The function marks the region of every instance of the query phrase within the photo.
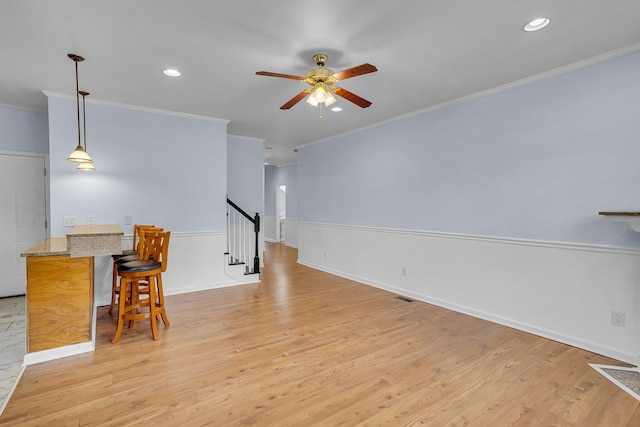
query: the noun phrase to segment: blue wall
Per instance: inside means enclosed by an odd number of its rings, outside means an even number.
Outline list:
[[[264,141],[234,136],[228,136],[227,155],[227,192],[229,198],[251,216],[257,212],[263,215],[264,209]]]
[[[0,150],[21,152],[44,153],[48,153],[48,130],[47,115],[43,113],[39,113],[5,107],[0,107]]]
[[[635,53],[531,84],[309,146],[300,149],[298,163],[300,220],[305,221],[557,241],[640,246],[640,236],[624,224],[605,221],[597,212],[604,210],[640,210],[640,107],[640,53]]]
[[[265,166],[265,215],[275,217],[276,215],[276,189],[281,185],[286,185],[286,214],[289,219],[299,219],[298,206],[298,168],[297,164],[293,164],[281,167],[271,166]]]
[[[132,226],[123,225],[124,215],[131,215],[134,223],[156,224],[174,232],[201,232],[226,230],[226,121],[175,115],[93,104],[87,104],[87,150],[95,162],[96,172],[81,172],[76,170],[75,165],[65,160],[77,143],[77,127],[74,102],[66,99],[49,98],[51,232],[52,236],[65,235],[68,229],[62,227],[62,216],[76,216],[78,224],[86,223],[86,215],[95,215],[95,223],[119,223],[126,233],[132,233]]]

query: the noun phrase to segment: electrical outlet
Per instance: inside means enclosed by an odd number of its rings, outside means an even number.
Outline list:
[[[72,216],[63,216],[63,226],[66,227],[72,227],[76,225],[76,217]]]
[[[88,215],[87,218],[87,224],[92,224],[94,223],[94,219],[95,219],[94,215]]]
[[[408,268],[405,266],[403,266],[402,269],[402,276],[403,276],[407,277],[408,275]]]
[[[127,215],[125,216],[124,217],[124,225],[131,225],[132,223],[132,217],[131,215]]]
[[[328,258],[328,251],[324,251],[324,258]]]
[[[612,311],[611,314],[611,321],[612,325],[623,327],[625,326],[626,318],[626,314],[622,312]]]

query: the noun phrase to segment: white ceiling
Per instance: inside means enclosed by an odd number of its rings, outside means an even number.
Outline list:
[[[280,165],[296,161],[295,147],[431,107],[615,51],[613,55],[640,49],[640,0],[394,0],[273,0],[214,1],[210,0],[3,0],[0,4],[0,103],[45,112],[47,102],[42,90],[75,95],[74,64],[66,55],[74,52],[87,58],[79,65],[80,89],[91,93],[86,102],[95,99],[230,120],[228,134],[265,139],[267,162]],[[337,71],[365,63],[375,64],[379,71],[340,82],[340,86],[374,103],[365,110],[339,98],[340,113],[326,112],[320,121],[319,111],[302,101],[287,112],[278,108],[308,85],[297,81],[254,75],[262,70],[303,76],[313,66],[312,56],[318,52],[329,53],[327,67]],[[552,18],[550,26],[531,34],[520,30],[527,21],[542,15]],[[166,66],[181,70],[181,78],[168,78],[161,73]]]

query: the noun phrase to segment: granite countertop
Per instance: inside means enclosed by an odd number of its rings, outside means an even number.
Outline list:
[[[124,233],[120,227],[116,224],[85,224],[81,225],[77,225],[65,235],[68,237],[72,236],[98,235],[105,236],[122,236]]]
[[[106,255],[117,253],[121,246],[121,242],[120,238],[124,234],[121,228],[116,224],[88,224],[84,225],[77,225],[63,237],[49,237],[21,253],[21,257],[40,256],[69,255],[72,257],[83,256]]]
[[[66,255],[71,254],[67,247],[67,241],[66,237],[50,237],[38,243],[20,254],[22,257],[35,256],[45,256]]]

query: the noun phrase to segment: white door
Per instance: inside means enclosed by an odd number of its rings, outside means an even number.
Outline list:
[[[0,154],[0,237],[0,293],[0,297],[24,295],[26,291],[26,264],[25,259],[21,257],[20,253],[42,240],[46,237],[46,200],[45,159],[41,157],[9,154]]]

